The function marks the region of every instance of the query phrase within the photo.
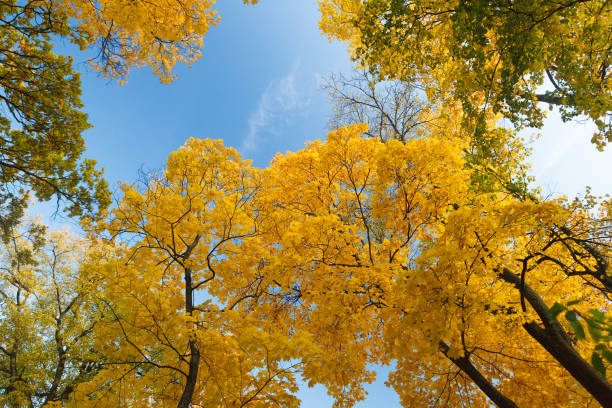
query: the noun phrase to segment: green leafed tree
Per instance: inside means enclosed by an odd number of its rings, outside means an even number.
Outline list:
[[[86,265],[94,258],[98,262],[103,258],[102,246],[92,246],[87,241],[76,239],[64,232],[48,232],[44,226],[36,223],[21,223],[19,227],[11,229],[9,236],[4,236],[0,248],[0,405],[11,408],[51,406],[67,401],[78,385],[91,379],[102,368],[100,354],[94,351],[95,340],[94,331],[99,321],[99,315],[96,303],[100,282]]]
[[[93,161],[81,159],[85,148],[82,134],[89,126],[80,98],[80,80],[72,65],[72,58],[53,53],[53,42],[62,39],[72,42],[82,50],[91,49],[90,66],[105,77],[125,80],[131,69],[148,65],[163,83],[174,79],[173,68],[178,63],[190,64],[200,57],[204,34],[219,21],[210,1],[154,1],[137,3],[118,0],[104,3],[84,1],[9,0],[0,4],[0,204],[2,208],[0,220],[5,229],[14,227],[22,216],[27,193],[31,190],[38,200],[46,201],[54,196],[67,202],[66,210],[69,215],[78,217],[109,205],[108,189]]]
[[[0,204],[2,208],[0,219],[4,234],[16,225],[22,216],[28,190],[33,192],[37,199],[45,201],[55,196],[68,204],[66,210],[70,216],[81,215],[94,211],[98,205],[103,207],[109,204],[107,187],[100,171],[95,169],[93,161],[80,159],[85,147],[81,133],[89,127],[86,114],[81,111],[82,107],[79,75],[73,71],[71,58],[54,54],[50,36],[67,34],[66,18],[51,13],[50,5],[42,2],[31,2],[25,3],[9,2],[0,4]]]
[[[399,78],[410,81],[417,80],[427,88],[430,99],[449,98],[461,101],[466,112],[477,118],[485,108],[502,114],[520,127],[526,125],[540,127],[544,116],[541,103],[559,106],[564,121],[587,116],[599,127],[592,140],[600,149],[612,140],[612,88],[611,81],[612,37],[610,29],[612,10],[607,0],[516,1],[410,0],[324,0],[320,2],[322,12],[321,29],[329,36],[349,43],[354,58],[385,78]]]

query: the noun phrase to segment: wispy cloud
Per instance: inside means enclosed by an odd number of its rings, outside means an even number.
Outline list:
[[[271,81],[261,95],[258,102],[257,108],[251,112],[248,122],[248,133],[242,142],[241,149],[244,152],[257,150],[263,132],[274,134],[278,133],[278,127],[291,121],[297,112],[305,108],[310,103],[309,99],[302,100],[296,85],[296,79],[300,65],[297,61],[288,73],[284,76],[278,79]]]

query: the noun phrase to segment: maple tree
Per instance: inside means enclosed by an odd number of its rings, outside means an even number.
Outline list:
[[[352,374],[365,373],[367,363],[396,361],[397,367],[390,380],[408,407],[431,404],[489,406],[484,394],[499,406],[540,406],[588,405],[594,397],[604,406],[610,405],[610,381],[587,361],[599,338],[585,338],[576,344],[580,329],[552,321],[548,304],[580,297],[582,314],[589,308],[606,313],[609,276],[609,221],[592,219],[584,212],[560,201],[540,202],[516,199],[511,193],[482,192],[474,189],[461,145],[450,144],[444,128],[426,138],[412,140],[404,144],[394,140],[383,143],[358,137],[364,128],[358,126],[329,134],[327,143],[313,143],[297,154],[276,158],[266,179],[275,187],[270,206],[282,209],[275,217],[269,240],[280,248],[269,271],[287,292],[279,301],[292,295],[307,312],[297,316],[293,324],[320,334],[320,341],[331,349],[350,350],[354,363]],[[484,393],[475,393],[475,386]]]
[[[385,78],[399,78],[409,81],[417,81],[425,87],[431,101],[450,98],[461,101],[466,112],[473,117],[479,116],[484,108],[499,112],[519,126],[527,125],[541,127],[544,113],[537,103],[542,102],[559,106],[564,120],[587,115],[599,127],[592,140],[600,149],[612,139],[610,70],[611,40],[608,29],[611,17],[609,4],[604,0],[578,1],[536,1],[504,2],[484,0],[468,1],[320,0],[322,16],[320,26],[325,35],[348,42],[353,58]],[[546,78],[548,87],[541,90]]]
[[[271,324],[240,311],[239,304],[251,297],[247,294],[232,299],[224,295],[226,280],[235,284],[234,288],[253,289],[242,273],[252,269],[257,274],[258,258],[242,248],[251,248],[258,235],[259,218],[254,207],[253,197],[260,187],[259,173],[233,149],[223,147],[220,141],[190,139],[185,146],[170,155],[165,173],[150,176],[142,188],[124,185],[122,198],[106,224],[101,224],[117,241],[118,253],[114,261],[102,264],[98,272],[104,278],[105,306],[109,319],[99,326],[97,337],[119,339],[101,349],[108,364],[90,383],[81,385],[73,397],[75,406],[113,406],[120,405],[181,407],[198,406],[248,407],[278,406],[297,407],[299,402],[291,393],[297,390],[295,370],[312,359],[318,349],[305,332],[279,333]]]

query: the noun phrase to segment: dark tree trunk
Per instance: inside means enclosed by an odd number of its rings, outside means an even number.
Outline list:
[[[551,316],[550,310],[541,297],[526,283],[521,281],[520,277],[509,270],[505,268],[499,275],[505,281],[512,284],[521,291],[523,296],[533,308],[540,318],[542,325],[534,321],[523,324],[523,328],[554,357],[556,361],[570,373],[604,408],[612,408],[612,385],[579,354],[573,346],[570,338],[558,321]]]
[[[532,321],[523,325],[526,331],[548,351],[604,408],[612,408],[612,386],[604,377],[579,355],[573,347],[554,333],[549,333],[549,331]]]
[[[190,407],[197,382],[200,357],[200,353],[197,347],[197,339],[191,339],[188,344],[190,352],[189,369],[184,389],[178,404],[176,408],[188,408]],[[185,268],[184,278],[185,282],[185,307],[186,311],[189,315],[193,315],[193,298],[192,275],[191,269]]]
[[[441,341],[439,343],[440,351],[469,377],[490,400],[499,408],[518,408],[516,404],[510,399],[504,395],[490,382],[485,378],[471,362],[468,356],[457,358],[452,358],[448,356],[449,345]]]
[[[189,408],[193,397],[197,380],[199,366],[200,354],[196,344],[195,340],[189,341],[190,354],[189,369],[188,374],[185,386],[180,400],[176,408]]]

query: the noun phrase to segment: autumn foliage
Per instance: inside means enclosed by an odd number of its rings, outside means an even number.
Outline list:
[[[78,389],[78,403],[86,407],[86,401],[143,405],[152,399],[162,406],[174,406],[185,398],[197,405],[266,406],[275,401],[291,407],[298,403],[291,393],[300,374],[311,383],[324,384],[339,406],[350,406],[365,397],[362,385],[372,380],[371,364],[396,364],[389,381],[407,406],[428,406],[443,400],[446,405],[489,406],[489,398],[502,406],[591,405],[594,397],[605,403],[607,397],[580,383],[584,375],[549,349],[538,333],[549,336],[554,347],[567,347],[605,387],[605,374],[590,365],[591,356],[605,336],[579,335],[576,324],[553,317],[550,306],[580,299],[572,308],[586,316],[589,310],[606,310],[609,277],[597,274],[598,253],[607,257],[605,238],[589,252],[580,249],[602,226],[583,209],[562,200],[537,202],[517,199],[507,192],[482,192],[473,187],[461,143],[450,144],[442,132],[404,143],[363,138],[364,124],[331,132],[325,142],[312,142],[302,151],[277,156],[268,169],[256,169],[219,141],[191,139],[169,158],[165,173],[151,176],[145,186],[124,186],[124,197],[103,226],[112,237],[121,237],[116,260],[100,269],[107,297],[100,337],[117,339],[103,352],[112,364]]]
[[[526,125],[540,127],[545,116],[538,102],[559,106],[565,121],[585,115],[593,120],[598,128],[591,141],[601,148],[612,139],[610,66],[610,48],[612,40],[608,32],[612,12],[606,0],[574,1],[516,1],[501,2],[486,0],[467,1],[447,0],[319,0],[322,16],[319,27],[327,36],[347,42],[353,59],[386,78],[397,78],[422,83],[431,99],[460,101],[469,115],[477,116],[486,108],[501,113],[519,127]]]
[[[583,199],[545,198],[529,185],[524,147],[514,131],[498,127],[500,117],[510,117],[518,126],[540,124],[538,101],[564,105],[567,118],[587,113],[600,127],[593,141],[602,149],[609,138],[609,39],[601,28],[609,19],[609,7],[599,1],[571,3],[521,2],[493,9],[488,2],[320,0],[323,32],[348,42],[355,57],[379,79],[411,80],[425,88],[427,101],[418,104],[418,123],[396,138],[392,129],[376,129],[374,138],[365,124],[347,124],[295,152],[278,154],[266,168],[258,168],[220,140],[191,138],[168,158],[164,170],[144,175],[138,184],[122,184],[119,201],[110,208],[105,184],[92,161],[79,162],[86,120],[80,109],[78,76],[71,71],[70,60],[51,53],[49,34],[66,36],[83,48],[97,44],[100,54],[91,64],[105,75],[124,78],[130,68],[148,65],[166,83],[176,62],[190,63],[199,57],[204,33],[218,21],[210,1],[13,3],[0,6],[3,15],[17,15],[22,26],[0,25],[10,49],[18,46],[24,57],[0,49],[0,57],[37,72],[32,60],[43,60],[43,72],[61,79],[51,91],[67,100],[60,105],[39,92],[49,78],[44,74],[28,85],[17,69],[7,68],[0,82],[24,127],[12,130],[10,120],[2,117],[0,213],[0,404],[9,407],[299,407],[298,383],[323,384],[338,407],[350,407],[366,398],[365,385],[375,380],[378,365],[392,366],[388,382],[406,407],[571,407],[612,406],[611,203],[586,194]],[[40,222],[24,218],[26,197],[9,186],[28,186],[42,200],[55,195],[69,200],[71,215],[99,213],[81,220],[86,238],[48,231]],[[51,142],[63,135],[67,154],[50,153]],[[555,89],[536,94],[546,74]],[[29,85],[37,89],[31,99],[19,99]],[[29,144],[32,157],[17,154]],[[49,164],[41,167],[38,157],[49,156]]]

